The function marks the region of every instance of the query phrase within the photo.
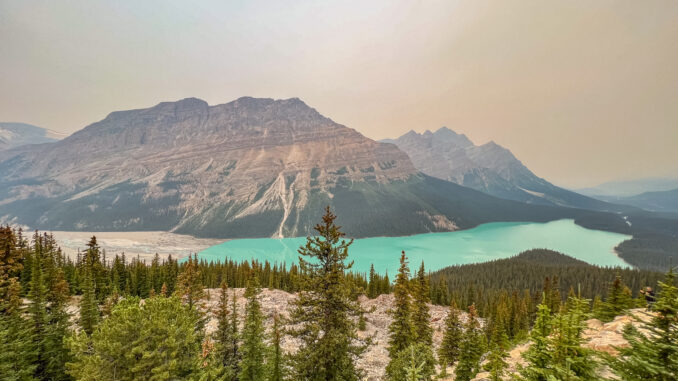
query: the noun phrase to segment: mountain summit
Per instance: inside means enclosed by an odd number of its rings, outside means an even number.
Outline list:
[[[411,131],[396,139],[381,140],[383,142],[395,144],[409,155],[415,167],[428,175],[481,191],[497,197],[534,204],[563,206],[602,210],[619,210],[618,206],[599,201],[556,186],[537,176],[531,171],[507,149],[493,142],[475,146],[464,134],[458,134],[445,126],[434,132],[428,131],[421,134]]]
[[[375,235],[401,235],[435,231],[449,231],[491,221],[540,221],[575,216],[576,212],[552,208],[541,208],[494,198],[476,191],[423,175],[416,170],[408,156],[394,145],[374,141],[325,117],[298,99],[275,100],[244,97],[225,104],[211,106],[196,98],[161,103],[151,108],[116,112],[58,142],[0,152],[0,215],[3,222],[18,223],[41,229],[98,231],[143,230],[167,230],[207,237],[275,237],[307,235],[327,204],[341,211],[341,223],[348,234],[355,237]]]

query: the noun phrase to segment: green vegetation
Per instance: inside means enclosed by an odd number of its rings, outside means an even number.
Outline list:
[[[315,226],[317,236],[308,238],[306,244],[300,248],[301,291],[295,301],[291,316],[291,322],[296,328],[291,330],[292,336],[300,339],[302,343],[296,354],[292,356],[292,378],[296,380],[360,380],[363,372],[357,368],[356,361],[367,347],[358,341],[356,320],[363,311],[353,296],[351,282],[345,275],[353,263],[346,263],[349,247],[353,242],[343,239],[344,235],[334,223],[336,217],[327,207],[321,223]]]
[[[192,258],[181,264],[171,257],[162,261],[157,255],[150,263],[121,256],[107,258],[93,236],[84,252],[73,260],[64,256],[50,235],[35,233],[30,240],[9,227],[0,227],[0,373],[0,380],[252,380],[360,380],[365,374],[358,361],[372,341],[360,331],[367,327],[366,314],[358,302],[359,297],[393,300],[388,345],[389,363],[385,370],[387,380],[433,380],[437,368],[444,374],[452,365],[457,380],[469,380],[484,369],[493,381],[508,377],[507,353],[516,343],[529,342],[529,349],[523,354],[527,364],[516,377],[526,380],[599,380],[599,368],[604,364],[621,380],[674,380],[678,375],[678,291],[672,270],[666,276],[652,271],[595,267],[549,250],[531,250],[509,259],[473,265],[455,266],[427,274],[423,262],[412,276],[404,251],[394,284],[372,267],[369,274],[353,273],[347,258],[352,241],[346,239],[328,208],[314,235],[299,250],[300,262],[288,265],[254,261],[211,263]],[[638,328],[626,327],[624,335],[631,347],[619,349],[619,356],[602,356],[584,346],[583,334],[587,318],[594,316],[606,322],[645,302],[639,288],[660,284],[652,319]],[[260,299],[262,286],[298,293],[287,313],[276,314],[268,327]],[[444,322],[441,345],[434,351],[432,321],[428,303],[450,306]],[[238,313],[235,288],[246,288],[245,314]],[[67,313],[73,295],[78,295],[79,320]],[[287,337],[296,338],[300,348],[290,354],[283,344]],[[209,310],[205,288],[220,288]],[[209,314],[217,320],[212,332],[205,329]]]

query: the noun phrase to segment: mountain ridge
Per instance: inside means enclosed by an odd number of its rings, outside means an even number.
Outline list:
[[[574,207],[604,211],[626,211],[632,208],[611,204],[558,187],[531,172],[511,151],[493,141],[477,146],[463,134],[459,134],[445,126],[434,132],[429,130],[420,134],[412,130],[396,139],[387,139],[382,141],[395,144],[409,155],[415,167],[428,175],[469,187],[497,197],[534,204]]]
[[[547,221],[560,218],[578,218],[588,212],[504,200],[422,174],[415,168],[407,154],[394,145],[375,141],[324,116],[297,98],[279,99],[243,97],[227,103],[211,106],[196,98],[161,103],[149,108],[115,112],[60,141],[40,146],[26,146],[0,152],[0,222],[22,224],[41,229],[93,231],[160,230],[216,238],[304,236],[309,233],[327,204],[341,211],[346,232],[351,236],[402,235],[468,228],[487,221]]]

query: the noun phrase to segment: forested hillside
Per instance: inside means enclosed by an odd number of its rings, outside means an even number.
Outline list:
[[[530,344],[523,356],[528,366],[519,370],[519,379],[532,381],[536,370],[556,379],[597,379],[602,368],[624,377],[640,361],[654,361],[658,367],[643,370],[649,379],[668,380],[678,375],[678,344],[664,341],[678,328],[678,294],[672,272],[666,276],[652,271],[600,268],[548,250],[532,250],[509,259],[480,264],[450,267],[429,275],[424,264],[411,264],[403,251],[398,272],[391,279],[373,269],[367,274],[354,274],[346,261],[351,243],[334,223],[335,216],[327,211],[313,236],[301,247],[299,263],[289,264],[242,262],[207,263],[190,258],[184,262],[156,257],[151,263],[117,256],[108,259],[93,236],[86,250],[74,260],[64,257],[51,235],[36,233],[30,238],[8,227],[0,228],[0,338],[4,347],[0,357],[0,380],[319,380],[362,380],[366,353],[387,353],[387,364],[378,376],[388,380],[427,380],[453,372],[457,380],[470,380],[484,369],[496,380],[507,378],[507,351],[518,342]],[[649,340],[632,329],[625,334],[630,346],[615,358],[598,357],[582,344],[582,324],[592,315],[606,322],[647,301],[635,291],[646,286],[657,287],[655,310],[658,317],[645,325],[658,334]],[[262,311],[262,287],[292,293],[287,308],[266,318]],[[364,309],[366,298],[375,299],[388,293],[391,306],[386,318]],[[442,324],[433,324],[431,303],[443,305],[448,311]],[[662,345],[667,357],[645,359],[644,354]],[[388,339],[374,343],[364,331],[368,327]],[[243,288],[244,309],[239,309],[235,288]],[[381,350],[365,352],[374,345]],[[215,323],[206,330],[207,320]]]

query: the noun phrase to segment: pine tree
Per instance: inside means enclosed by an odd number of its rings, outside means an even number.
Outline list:
[[[402,251],[400,261],[400,266],[394,287],[394,307],[392,313],[393,320],[389,327],[389,345],[388,349],[391,360],[395,359],[399,352],[409,347],[414,341],[414,329],[412,325],[412,319],[411,304],[409,290],[409,281],[410,271],[408,265],[407,258],[404,251]]]
[[[83,287],[83,293],[80,305],[80,323],[81,327],[86,334],[91,335],[99,321],[100,313],[95,295],[94,284],[92,277],[91,271],[86,270]]]
[[[280,318],[277,313],[273,315],[272,344],[272,352],[270,356],[270,363],[267,380],[270,381],[283,381],[285,375],[281,345],[282,331],[280,325]]]
[[[614,281],[611,284],[608,290],[607,298],[599,312],[598,318],[603,321],[611,321],[617,316],[624,314],[626,310],[633,307],[633,302],[630,290],[623,283],[620,274],[617,274]]]
[[[70,332],[70,316],[66,310],[66,304],[69,298],[69,286],[65,278],[63,269],[60,265],[62,253],[56,248],[56,243],[53,237],[45,235],[43,244],[44,252],[43,264],[46,283],[47,321],[43,344],[45,364],[42,378],[55,381],[71,379],[65,372],[65,365],[70,359],[70,355],[63,341]]]
[[[568,300],[568,310],[562,309],[554,320],[554,332],[549,338],[552,350],[553,373],[556,379],[571,380],[594,380],[598,379],[596,372],[596,363],[591,350],[582,346],[584,341],[582,335],[586,327],[585,322],[589,305],[589,301],[578,296],[571,296]]]
[[[451,366],[458,360],[459,356],[460,345],[463,337],[463,331],[462,324],[459,317],[459,312],[456,304],[453,298],[450,306],[449,311],[445,321],[445,329],[442,342],[438,354],[439,360],[444,371],[447,366]]]
[[[664,282],[659,282],[660,289],[653,310],[656,314],[649,323],[642,324],[640,329],[636,328],[629,324],[624,331],[624,337],[629,343],[628,347],[618,348],[619,356],[607,356],[607,363],[614,373],[622,380],[650,380],[665,381],[678,379],[678,289],[675,284],[675,274],[671,268],[665,278]]]
[[[42,265],[43,260],[43,252],[39,234],[36,232],[34,236],[34,250],[31,275],[30,288],[28,295],[30,301],[30,305],[28,311],[32,325],[33,341],[37,357],[36,362],[37,367],[36,371],[36,375],[40,375],[44,373],[48,359],[45,356],[45,343],[48,321],[46,302],[46,293],[47,293]]]
[[[95,295],[98,304],[99,303],[103,302],[109,291],[108,283],[108,279],[104,265],[101,258],[101,252],[96,237],[92,236],[90,240],[87,244],[87,249],[85,252],[83,263],[84,262],[85,271],[89,271],[94,285]]]
[[[552,356],[552,346],[549,337],[552,332],[552,321],[551,312],[546,302],[545,292],[542,303],[538,307],[537,317],[534,326],[530,335],[531,343],[530,347],[521,355],[527,361],[527,367],[520,367],[520,379],[530,381],[549,381],[553,379]]]
[[[179,275],[177,281],[176,293],[191,308],[205,296],[201,280],[201,276],[197,258],[192,258],[189,256],[188,260],[183,267],[183,271]]]
[[[427,380],[431,380],[435,373],[435,359],[431,347],[420,343],[411,345],[399,352],[389,365],[386,374],[386,379],[390,381],[406,381],[415,380],[420,381]]]
[[[221,288],[220,297],[216,312],[217,326],[217,331],[213,334],[216,342],[214,352],[214,356],[221,366],[225,379],[230,380],[234,379],[237,374],[239,361],[237,349],[237,337],[233,337],[237,332],[237,320],[235,324],[236,331],[234,333],[228,302],[228,289],[226,281],[222,281]]]
[[[177,297],[155,297],[147,299],[141,304],[139,297],[128,297],[119,302],[113,309],[111,316],[103,320],[95,331],[89,336],[81,332],[68,340],[68,346],[73,354],[73,360],[67,364],[68,373],[78,380],[173,380],[188,379],[199,373],[198,360],[202,341],[200,332],[198,328],[199,316],[196,311],[183,304]]]
[[[240,362],[240,366],[239,381],[258,381],[264,379],[266,367],[265,363],[267,348],[264,342],[264,335],[263,316],[259,299],[259,295],[261,292],[257,277],[252,277],[249,282],[245,294],[247,300],[244,326],[242,334],[242,344],[241,348],[242,358]]]
[[[372,263],[370,267],[369,278],[368,289],[367,296],[371,299],[375,298],[377,296],[378,292],[377,276]]]
[[[32,332],[31,322],[21,316],[23,312],[21,295],[21,285],[18,278],[24,268],[21,262],[22,255],[26,253],[17,248],[17,238],[13,230],[8,227],[0,226],[0,342],[2,346],[0,350],[0,378],[8,380],[32,380],[36,370],[36,355]]]
[[[459,361],[455,370],[455,380],[460,381],[469,381],[477,374],[480,369],[480,361],[484,351],[484,336],[481,331],[477,316],[475,305],[470,305],[469,311],[462,341],[460,347],[460,352]]]
[[[508,336],[506,333],[505,323],[499,319],[492,326],[492,331],[489,346],[489,353],[485,367],[485,368],[490,374],[490,380],[495,381],[499,381],[503,380],[504,373],[508,365],[505,359],[508,355],[507,351],[508,347]]]
[[[352,242],[343,239],[344,235],[335,223],[336,216],[327,207],[321,223],[315,226],[316,236],[307,238],[307,242],[299,250],[299,267],[302,274],[301,281],[302,289],[299,293],[291,312],[291,324],[294,328],[289,332],[301,341],[300,349],[292,356],[293,380],[343,380],[348,381],[361,379],[363,372],[356,367],[356,361],[366,348],[357,335],[357,319],[362,310],[356,299],[352,284],[346,276],[353,263],[347,263],[348,249]]]
[[[420,343],[431,348],[433,344],[432,336],[433,332],[430,322],[431,319],[428,306],[430,295],[430,290],[428,278],[425,271],[423,260],[414,282],[413,287],[412,318],[412,324],[415,336],[415,342]]]

